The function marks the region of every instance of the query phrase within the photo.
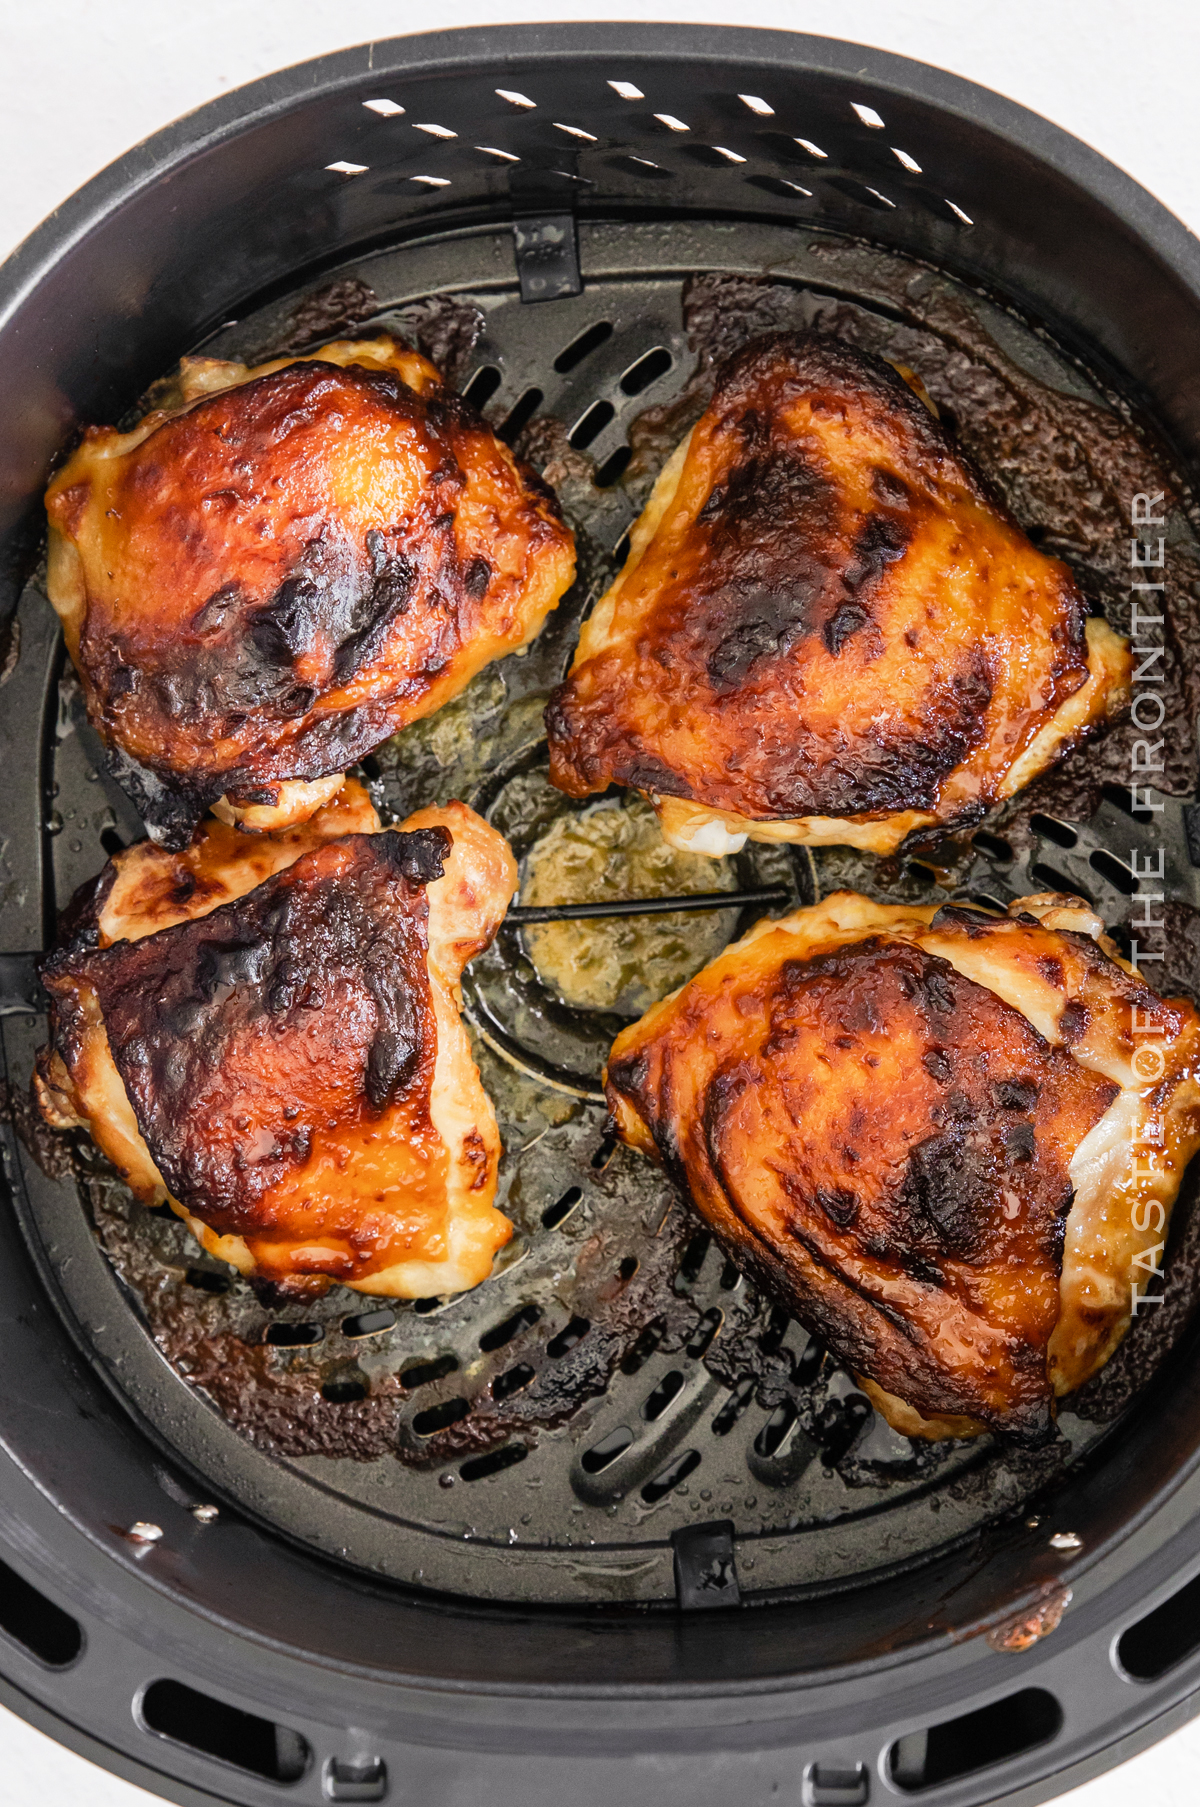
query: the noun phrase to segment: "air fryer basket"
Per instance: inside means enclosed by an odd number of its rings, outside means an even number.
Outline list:
[[[995,350],[1043,453],[1068,420],[1110,420],[1127,450],[1145,422],[1174,473],[1170,547],[1191,557],[1189,474],[1200,452],[1200,254],[1186,232],[1133,183],[1047,123],[955,78],[859,47],[777,33],[621,25],[440,34],[349,51],[254,84],[169,129],[97,178],[9,260],[0,297],[7,654],[0,679],[3,1036],[9,1088],[0,1326],[8,1383],[0,1413],[0,1698],[77,1749],[176,1800],[591,1801],[651,1792],[664,1803],[1044,1800],[1161,1735],[1196,1709],[1200,1357],[1190,1319],[1193,1232],[1182,1204],[1163,1330],[1136,1325],[1123,1410],[1064,1412],[1065,1446],[1048,1462],[970,1446],[918,1453],[877,1423],[850,1379],[698,1236],[658,1175],[607,1139],[596,1076],[610,1022],[565,1010],[543,989],[513,928],[469,976],[467,1008],[508,1147],[504,1181],[518,1236],[489,1281],[466,1298],[389,1308],[337,1290],[318,1305],[270,1312],[198,1254],[174,1222],[130,1206],[100,1168],[35,1160],[23,1089],[44,1028],[30,966],[72,889],[141,828],[87,727],[36,568],[45,471],[80,422],[119,419],[182,352],[246,357],[378,321],[435,342],[478,405],[556,479],[581,537],[581,583],[538,642],[367,767],[381,805],[398,816],[434,796],[466,795],[524,850],[566,801],[546,786],[539,709],[637,511],[652,462],[685,420],[694,369],[738,306],[765,325],[815,320],[896,358],[952,316]],[[1130,918],[1130,856],[1162,847],[1176,943],[1200,900],[1200,849],[1178,757],[1159,813],[1111,786],[1082,810],[1023,814],[944,868],[749,848],[738,884],[782,886],[797,903],[844,882],[899,895],[1011,897],[1065,879],[1115,923]],[[1065,398],[1045,433],[1035,396]]]

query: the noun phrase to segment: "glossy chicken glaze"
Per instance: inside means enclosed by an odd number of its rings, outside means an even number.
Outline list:
[[[458,1012],[460,970],[492,938],[515,888],[515,865],[502,839],[461,803],[418,813],[400,832],[382,831],[364,791],[350,780],[344,793],[302,829],[278,840],[254,840],[215,823],[182,855],[144,844],[117,857],[76,910],[72,941],[46,964],[45,982],[54,1000],[53,1042],[40,1061],[39,1094],[51,1122],[85,1126],[145,1203],[169,1200],[210,1253],[293,1294],[322,1292],[335,1280],[365,1292],[414,1297],[460,1290],[482,1280],[512,1227],[493,1206],[500,1139]]]
[[[330,344],[311,357],[247,367],[210,360],[184,361],[178,408],[153,412],[129,433],[92,427],[46,492],[50,529],[48,589],[86,693],[90,720],[107,742],[154,838],[180,847],[210,804],[255,831],[300,821],[332,795],[345,768],[408,723],[455,696],[484,665],[532,640],[574,576],[573,542],[553,494],[442,381],[429,361],[386,338]]]
[[[889,367],[833,338],[780,333],[757,339],[725,365],[706,413],[666,466],[631,539],[627,564],[584,626],[572,670],[547,709],[553,782],[576,797],[622,782],[651,795],[673,845],[717,855],[738,850],[746,838],[849,844],[890,853],[915,829],[975,823],[1128,699],[1129,650],[1102,620],[1091,620],[1067,565],[1038,553],[956,453],[915,390]]]
[[[1031,1444],[1050,1434],[1055,1398],[1073,1390],[1100,1367],[1126,1332],[1135,1284],[1144,1293],[1161,1261],[1168,1217],[1186,1164],[1200,1143],[1200,1018],[1184,1000],[1162,1001],[1096,942],[1104,927],[1079,901],[1050,895],[1017,901],[1006,919],[969,909],[885,907],[850,892],[775,922],[764,921],[615,1041],[605,1082],[621,1137],[661,1163],[735,1259],[845,1361],[892,1424],[909,1436],[967,1436],[990,1428]],[[1148,1035],[1163,1055],[1161,1075],[1141,1077]]]

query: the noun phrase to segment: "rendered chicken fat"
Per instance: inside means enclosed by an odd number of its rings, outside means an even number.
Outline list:
[[[1073,1391],[1102,1366],[1127,1331],[1133,1299],[1158,1262],[1184,1168],[1200,1143],[1200,1018],[1188,1002],[1159,999],[1103,942],[1101,923],[1079,900],[1050,894],[1016,901],[1006,917],[954,906],[911,910],[843,892],[776,922],[764,921],[615,1041],[605,1080],[620,1136],[660,1162],[737,1261],[848,1364],[890,1423],[910,1437],[969,1436],[990,1428],[1032,1445],[1050,1433],[1056,1397]],[[1163,1067],[1150,1081],[1138,1069],[1151,1032]]]

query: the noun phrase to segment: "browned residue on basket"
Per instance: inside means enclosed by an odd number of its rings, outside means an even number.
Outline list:
[[[1002,1620],[987,1631],[985,1639],[990,1648],[999,1652],[1021,1652],[1027,1650],[1058,1627],[1072,1598],[1072,1590],[1058,1583],[1048,1583],[1035,1603]]]

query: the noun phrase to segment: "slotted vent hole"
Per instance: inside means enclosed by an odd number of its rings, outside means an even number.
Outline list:
[[[729,1398],[714,1417],[711,1426],[713,1436],[722,1437],[730,1432],[750,1403],[755,1391],[755,1383],[752,1377],[746,1377],[739,1381],[732,1391]]]
[[[743,1284],[743,1277],[740,1271],[732,1261],[726,1260],[723,1266],[719,1282],[720,1290],[725,1291],[735,1291]]]
[[[825,178],[827,186],[860,204],[876,211],[889,211],[896,205],[883,193],[850,177],[838,175],[830,175]]]
[[[190,1267],[185,1276],[187,1284],[205,1292],[215,1295],[222,1295],[229,1291],[231,1284],[229,1276],[216,1271],[200,1267]]]
[[[537,1323],[542,1315],[542,1309],[537,1305],[531,1302],[524,1305],[509,1317],[482,1335],[479,1340],[479,1348],[486,1353],[491,1353],[505,1346],[523,1330]]]
[[[481,367],[474,373],[463,392],[464,399],[477,409],[482,410],[501,386],[502,376],[500,369],[492,365],[486,365]]]
[[[607,1135],[602,1140],[592,1158],[591,1163],[594,1170],[603,1171],[611,1161],[618,1145],[618,1138],[614,1135]]]
[[[322,1385],[321,1392],[324,1399],[333,1404],[345,1404],[358,1402],[367,1397],[369,1389],[364,1379],[347,1376],[330,1380]]]
[[[106,854],[112,857],[124,850],[126,844],[117,830],[111,827],[106,827],[101,831],[100,838],[101,845]]]
[[[628,530],[618,540],[613,549],[613,558],[618,570],[624,565],[628,557],[631,544],[631,537]]]
[[[501,1402],[521,1391],[531,1383],[535,1377],[535,1369],[528,1364],[518,1364],[495,1378],[491,1384],[491,1395],[495,1401]]]
[[[1197,1576],[1125,1631],[1117,1643],[1117,1657],[1124,1672],[1139,1682],[1157,1680],[1200,1648],[1200,1576]]]
[[[1040,813],[1034,813],[1030,819],[1030,825],[1039,836],[1048,839],[1061,848],[1069,850],[1077,845],[1078,833],[1068,825],[1056,819]]]
[[[964,901],[969,905],[1002,915],[1007,914],[1007,907],[1004,902],[993,894],[975,890],[966,894]]]
[[[407,1390],[412,1391],[442,1379],[459,1369],[458,1359],[452,1354],[447,1354],[431,1360],[414,1364],[401,1371],[398,1377],[401,1386]]]
[[[612,403],[603,399],[595,401],[578,422],[569,436],[571,445],[578,450],[586,449],[614,419],[616,411]]]
[[[1096,850],[1090,856],[1089,865],[1117,889],[1127,896],[1135,896],[1140,888],[1140,882],[1129,866],[1105,850]]]
[[[554,360],[554,370],[563,375],[573,370],[612,336],[614,329],[611,322],[599,320],[569,343]]]
[[[634,1343],[621,1362],[621,1371],[627,1375],[636,1374],[656,1351],[665,1333],[665,1323],[663,1319],[657,1318],[642,1329]]]
[[[598,1474],[608,1467],[622,1455],[634,1442],[633,1430],[626,1426],[620,1426],[582,1454],[581,1466],[587,1474]]]
[[[948,221],[958,227],[971,227],[974,223],[973,218],[951,200],[919,184],[911,184],[907,191],[909,198],[930,216],[944,223]]]
[[[1031,869],[1031,877],[1046,890],[1076,895],[1089,905],[1093,902],[1091,895],[1078,880],[1068,877],[1049,865],[1040,862],[1033,865]]]
[[[779,1451],[798,1421],[798,1409],[791,1400],[784,1400],[772,1413],[755,1438],[754,1449],[763,1458],[774,1457]]]
[[[677,1283],[690,1288],[698,1280],[711,1246],[711,1235],[705,1231],[699,1231],[691,1237],[685,1248],[677,1270]]]
[[[412,1309],[419,1316],[429,1315],[441,1309],[446,1301],[439,1297],[435,1296],[415,1300]]]
[[[623,392],[630,396],[638,396],[672,369],[673,363],[672,355],[665,347],[654,347],[637,360],[621,377],[620,386]]]
[[[662,1500],[684,1481],[700,1466],[701,1454],[693,1448],[683,1452],[670,1464],[649,1481],[641,1490],[641,1498],[648,1504],[653,1505]]]
[[[482,1480],[511,1468],[525,1459],[529,1452],[524,1444],[510,1444],[498,1450],[470,1459],[461,1465],[459,1473],[464,1481],[471,1482]]]
[[[77,1658],[83,1646],[82,1628],[75,1620],[4,1562],[0,1560],[0,1629],[49,1668],[64,1668]]]
[[[264,1335],[264,1342],[272,1347],[288,1348],[313,1346],[323,1340],[325,1333],[324,1326],[312,1323],[289,1323],[271,1323]]]
[[[797,194],[808,199],[813,199],[813,191],[796,182],[778,176],[757,174],[746,177],[747,183],[765,192],[792,200]]]
[[[460,1396],[437,1404],[415,1415],[412,1421],[412,1427],[415,1434],[421,1437],[430,1437],[458,1422],[469,1414],[470,1408],[469,1402]]]
[[[648,175],[653,179],[674,179],[674,172],[647,159],[629,154],[617,156],[609,160],[609,167],[640,177]]]
[[[543,1228],[553,1229],[562,1224],[570,1215],[583,1198],[582,1189],[576,1186],[570,1188],[552,1205],[542,1215]]]
[[[986,831],[976,831],[973,838],[973,844],[987,859],[1000,863],[1011,863],[1015,856],[1012,846],[1006,839]]]
[[[787,1311],[781,1307],[773,1307],[766,1326],[759,1340],[759,1346],[765,1354],[774,1354],[782,1345],[791,1320]]]
[[[1105,784],[1102,791],[1103,797],[1126,815],[1141,823],[1149,823],[1153,818],[1153,812],[1134,808],[1132,793],[1128,787],[1115,784]]]
[[[1030,1687],[967,1714],[906,1736],[890,1748],[888,1763],[892,1780],[902,1789],[913,1791],[925,1789],[1000,1763],[1053,1738],[1062,1726],[1062,1711],[1053,1695],[1043,1689]]]
[[[685,148],[684,154],[694,160],[711,168],[727,168],[731,162],[744,163],[746,159],[724,147],[699,144],[693,144]]]
[[[590,1321],[585,1318],[574,1316],[563,1330],[547,1344],[547,1355],[552,1360],[558,1360],[576,1346],[591,1328]]]
[[[793,1383],[802,1387],[810,1385],[817,1377],[826,1353],[824,1347],[814,1339],[810,1339],[793,1367]]]
[[[873,1409],[865,1395],[856,1393],[841,1399],[828,1400],[818,1416],[814,1429],[815,1436],[822,1448],[824,1462],[831,1467],[843,1459],[871,1417]]]
[[[387,1331],[395,1325],[397,1315],[389,1308],[382,1308],[347,1317],[341,1324],[342,1335],[352,1339],[372,1336]]]
[[[690,1359],[697,1360],[705,1355],[721,1329],[724,1319],[724,1313],[719,1309],[714,1307],[707,1311],[701,1319],[692,1338],[687,1345],[686,1352]]]
[[[511,445],[519,433],[532,418],[543,400],[543,392],[538,387],[530,387],[521,396],[514,405],[499,430],[499,437]]]
[[[632,447],[627,444],[621,444],[610,455],[597,469],[595,475],[596,488],[607,489],[617,483],[627,467],[633,455]]]
[[[312,1751],[300,1734],[172,1680],[164,1679],[151,1683],[141,1699],[141,1717],[146,1727],[154,1733],[275,1783],[297,1782],[308,1767]]]
[[[618,1277],[622,1284],[627,1284],[637,1272],[640,1264],[638,1258],[634,1256],[627,1256],[621,1262],[618,1271]]]
[[[661,1380],[644,1402],[642,1408],[643,1418],[648,1422],[654,1422],[665,1412],[684,1386],[684,1374],[678,1370],[672,1370]]]

